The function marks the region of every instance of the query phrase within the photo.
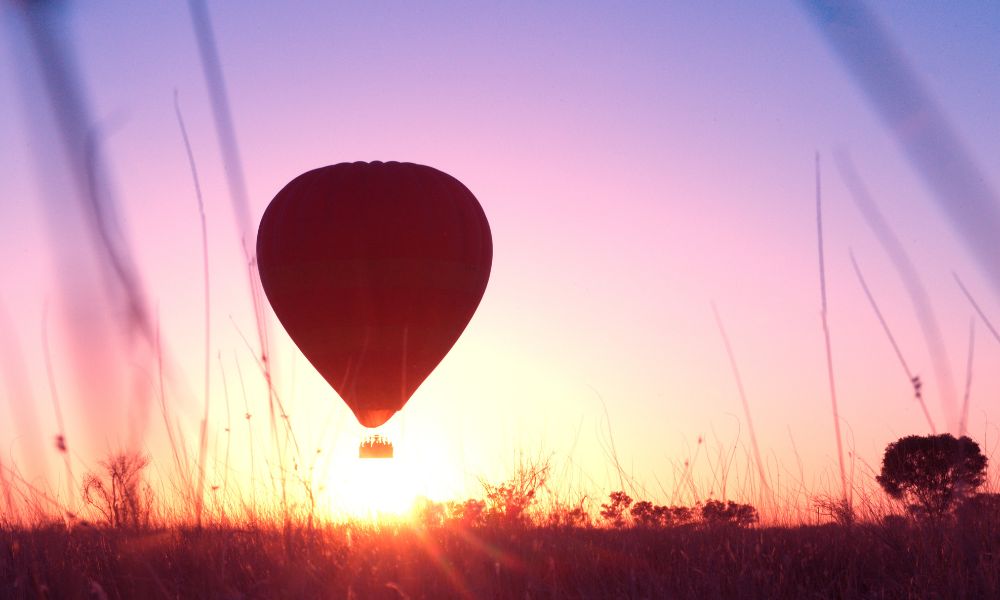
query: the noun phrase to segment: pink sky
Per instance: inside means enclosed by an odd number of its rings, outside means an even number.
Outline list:
[[[852,247],[911,367],[922,377],[931,414],[942,431],[947,419],[928,353],[904,286],[846,190],[831,153],[845,148],[920,273],[941,326],[958,399],[962,396],[971,308],[951,278],[958,271],[988,315],[1000,321],[999,300],[876,115],[804,12],[794,5],[583,9],[568,2],[475,10],[454,5],[333,8],[322,2],[295,7],[247,8],[210,4],[256,225],[268,201],[289,179],[316,166],[354,160],[401,160],[431,165],[461,179],[478,198],[491,222],[495,251],[491,281],[479,311],[454,349],[389,426],[415,467],[432,469],[441,482],[426,493],[473,493],[480,476],[495,480],[509,472],[519,454],[553,454],[566,486],[603,492],[617,485],[608,431],[621,464],[652,495],[667,499],[681,486],[677,467],[696,454],[700,495],[723,494],[706,461],[733,449],[741,466],[750,458],[746,421],[709,304],[715,302],[725,322],[747,391],[761,451],[778,486],[796,489],[800,459],[810,491],[839,488],[823,348],[816,249],[813,155],[822,153],[830,323],[842,422],[858,470],[878,466],[885,445],[903,435],[928,432],[924,417],[849,264]],[[211,447],[221,453],[230,434],[239,478],[249,479],[248,446],[236,362],[247,386],[257,460],[268,454],[265,387],[238,332],[254,333],[245,273],[207,94],[186,7],[79,6],[67,9],[63,21],[95,121],[106,131],[106,157],[121,209],[121,222],[174,367],[169,378],[171,408],[194,450],[203,405],[201,247],[197,205],[172,102],[177,89],[198,165],[207,211],[212,299]],[[87,337],[89,350],[72,350],[82,322],[104,333],[116,328],[72,209],[56,229],[41,199],[74,195],[17,15],[5,5],[6,43],[0,46],[0,191],[0,242],[8,259],[0,265],[3,344],[25,364],[1,371],[3,463],[29,466],[37,440],[25,438],[32,421],[40,432],[50,480],[58,479],[55,426],[41,343],[42,306],[49,303],[53,363],[76,459],[87,465],[129,440],[128,402],[138,386],[155,399],[155,377],[134,375],[155,362],[112,341]],[[999,91],[993,58],[1000,36],[1000,11],[993,5],[929,8],[889,2],[876,11],[996,189],[1000,182]],[[334,489],[360,431],[349,412],[270,319],[278,386],[305,454],[323,450],[317,469]],[[977,321],[969,431],[988,450],[997,442],[1000,346]],[[168,470],[163,423],[156,409],[141,441]],[[81,352],[101,369],[88,393],[74,374]],[[236,424],[227,435],[221,358]],[[58,256],[82,281],[69,298]],[[726,493],[732,496],[748,476],[737,467]]]

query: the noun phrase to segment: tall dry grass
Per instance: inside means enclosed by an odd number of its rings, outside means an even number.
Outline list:
[[[935,597],[991,598],[1000,595],[1000,521],[993,519],[944,528],[901,521],[849,525],[824,525],[754,529],[693,524],[667,528],[613,528],[506,525],[467,526],[455,523],[433,526],[403,525],[346,525],[305,528],[240,527],[191,529],[181,528],[135,533],[118,530],[82,529],[69,533],[62,526],[0,531],[0,594],[5,597],[114,598],[150,597],[371,598],[890,598]]]

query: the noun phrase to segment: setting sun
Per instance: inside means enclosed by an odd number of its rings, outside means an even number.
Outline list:
[[[358,442],[351,443],[347,434],[334,448],[335,454],[326,475],[327,509],[334,518],[353,518],[377,522],[407,519],[416,505],[425,500],[443,501],[457,498],[462,492],[462,470],[453,457],[449,460],[442,447],[434,438],[416,432],[408,434],[391,423],[380,430],[389,431],[394,444],[394,458],[358,458]]]
[[[365,459],[357,458],[347,463],[347,471],[337,483],[344,491],[338,498],[337,504],[348,516],[376,521],[388,518],[397,519],[407,515],[419,494],[413,476],[402,464],[401,459]]]

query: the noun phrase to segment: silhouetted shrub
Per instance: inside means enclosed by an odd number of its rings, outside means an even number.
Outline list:
[[[589,514],[582,506],[578,506],[569,510],[564,513],[564,524],[572,527],[589,527],[591,524],[591,519]]]
[[[927,436],[908,436],[888,445],[885,451],[881,472],[876,480],[890,496],[905,503],[909,511],[916,516],[939,517],[948,513],[960,502],[973,493],[984,482],[987,460],[982,454],[978,444],[965,435],[957,439],[950,434]]]
[[[731,501],[726,502],[715,500],[709,500],[701,507],[701,518],[704,523],[710,525],[734,525],[740,527],[746,527],[757,522],[759,518],[757,511],[751,504],[741,504]]]
[[[659,507],[664,509],[663,514],[664,524],[667,526],[676,526],[688,524],[695,520],[695,511],[692,507],[676,506],[668,507]]]
[[[448,517],[451,522],[467,527],[476,527],[481,526],[485,523],[486,509],[486,505],[485,501],[476,499],[468,499],[463,502],[451,502],[448,506]]]
[[[152,504],[152,490],[142,479],[142,472],[149,464],[149,457],[139,453],[124,452],[110,456],[107,460],[100,462],[105,471],[106,478],[91,472],[84,475],[82,487],[82,496],[85,503],[97,510],[111,527],[145,528],[149,526],[150,512]]]
[[[628,512],[636,526],[643,527],[672,527],[692,523],[697,515],[692,507],[656,505],[651,502],[643,500],[632,503],[632,499],[622,492],[612,493],[610,503],[602,506],[602,515],[610,524],[619,527],[624,524],[626,507],[631,506]]]
[[[837,524],[846,526],[854,523],[856,516],[853,506],[844,498],[836,498],[828,496],[817,496],[812,499],[818,515],[830,518]]]
[[[630,513],[635,523],[640,526],[649,527],[661,526],[663,523],[661,516],[661,511],[657,510],[664,507],[654,506],[650,501],[638,501],[631,506]]]
[[[625,522],[626,512],[634,500],[623,491],[617,491],[609,493],[609,503],[601,505],[601,509],[600,514],[609,524],[615,527],[622,527]]]
[[[526,510],[536,501],[538,492],[545,484],[548,478],[551,466],[547,460],[539,463],[530,463],[520,465],[512,478],[503,483],[496,485],[486,482],[482,482],[486,498],[486,518],[507,523],[523,521],[526,516]]]
[[[591,514],[584,508],[587,498],[582,496],[576,504],[568,504],[557,502],[547,508],[540,522],[543,526],[561,528],[583,528],[592,526]]]

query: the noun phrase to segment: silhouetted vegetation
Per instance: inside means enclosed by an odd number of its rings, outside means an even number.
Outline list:
[[[816,508],[817,514],[838,524],[848,526],[855,522],[857,518],[855,509],[847,499],[843,498],[834,498],[827,495],[820,495],[812,499],[813,504]]]
[[[957,439],[950,434],[927,436],[908,436],[890,444],[886,449],[878,482],[890,496],[905,503],[909,511],[915,516],[940,517],[952,511],[956,505],[972,495],[985,482],[987,459],[981,452],[978,444],[965,435]]]
[[[626,512],[634,500],[622,491],[616,491],[609,494],[609,502],[601,505],[601,517],[611,525],[615,527],[621,527],[624,525]]]
[[[649,528],[666,528],[698,523],[709,526],[730,525],[740,527],[747,527],[760,521],[756,508],[751,505],[728,501],[711,500],[693,507],[657,505],[647,500],[634,501],[625,491],[616,491],[609,494],[609,502],[601,504],[600,514],[607,526],[615,528],[630,526]]]
[[[548,480],[550,472],[550,466],[547,460],[535,463],[522,463],[516,471],[512,478],[502,483],[495,485],[488,482],[482,482],[486,498],[485,507],[485,515],[491,520],[506,523],[515,523],[523,521],[527,515],[527,511],[537,499],[538,494]]]
[[[136,528],[145,528],[149,526],[150,514],[153,498],[151,489],[142,479],[142,472],[149,464],[149,457],[138,453],[121,452],[112,455],[100,463],[104,470],[104,474],[87,473],[83,478],[82,497],[85,503],[95,509],[103,518],[108,525],[115,528],[127,527]]]
[[[448,513],[451,521],[467,527],[477,527],[485,524],[486,510],[486,505],[484,501],[476,499],[468,499],[463,502],[452,502],[448,504]]]
[[[709,525],[733,525],[739,527],[746,527],[759,521],[757,510],[753,506],[746,504],[741,504],[731,501],[725,502],[712,500],[705,503],[701,508],[701,517],[703,522]]]
[[[570,505],[553,500],[547,485],[550,469],[548,462],[522,463],[510,478],[498,484],[483,482],[484,497],[441,503],[422,500],[409,520],[376,524],[343,523],[316,526],[281,518],[198,528],[151,523],[152,497],[141,476],[149,461],[144,455],[118,454],[101,463],[102,472],[88,474],[83,493],[100,526],[77,522],[0,528],[0,598],[111,598],[156,597],[298,598],[309,597],[362,598],[605,598],[1000,597],[1000,494],[976,492],[984,466],[975,443],[955,440],[963,452],[950,454],[951,460],[931,460],[945,443],[889,444],[889,468],[879,475],[879,483],[895,481],[904,500],[947,508],[955,519],[925,519],[925,508],[860,521],[849,504],[836,499],[818,503],[833,523],[788,527],[763,524],[754,505],[713,498],[690,506],[663,505],[616,490],[597,506],[584,497]]]
[[[550,527],[523,522],[465,527],[446,523],[430,528],[415,525],[344,525],[286,530],[246,524],[224,529],[158,529],[146,531],[45,526],[32,529],[0,529],[0,597],[9,598],[435,598],[873,598],[935,597],[1000,598],[1000,520],[965,528],[904,518],[894,523],[781,527]]]

